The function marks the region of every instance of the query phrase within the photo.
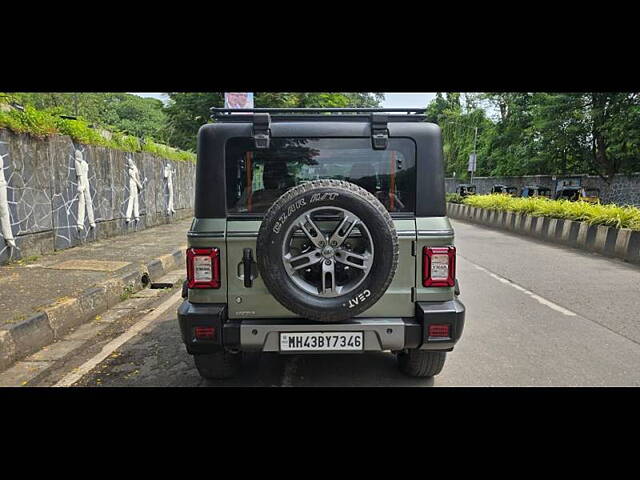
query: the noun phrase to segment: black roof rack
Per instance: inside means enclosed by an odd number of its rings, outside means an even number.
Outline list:
[[[278,122],[305,121],[366,121],[371,123],[372,148],[382,150],[387,148],[389,134],[387,124],[391,122],[424,121],[426,109],[422,108],[257,108],[237,109],[212,107],[211,110],[213,118],[221,122],[230,122],[253,123],[256,148],[269,148],[270,140],[270,124]]]
[[[372,114],[387,114],[388,121],[424,121],[426,108],[258,108],[236,109],[211,107],[212,118],[224,122],[247,122],[252,120],[248,114],[269,114],[272,122],[287,121],[359,121],[368,120]]]

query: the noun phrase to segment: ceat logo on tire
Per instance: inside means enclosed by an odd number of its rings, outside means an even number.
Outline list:
[[[370,290],[367,289],[352,299],[349,300],[349,308],[352,308],[365,301],[371,294]]]

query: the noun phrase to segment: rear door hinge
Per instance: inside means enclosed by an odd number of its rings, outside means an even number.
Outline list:
[[[415,240],[412,240],[411,245],[411,255],[415,257],[416,255],[416,251],[417,247],[416,242]]]
[[[389,136],[388,125],[388,115],[380,113],[371,113],[371,127],[372,147],[376,150],[385,150],[388,145]]]
[[[416,302],[416,289],[417,288],[413,287],[411,289],[411,302],[414,303]]]

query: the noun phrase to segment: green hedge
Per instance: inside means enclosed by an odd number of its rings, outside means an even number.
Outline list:
[[[539,216],[566,219],[586,222],[592,225],[605,225],[618,228],[629,228],[635,230],[640,230],[640,208],[629,206],[620,206],[613,204],[594,204],[581,201],[573,202],[565,200],[552,200],[542,197],[533,197],[523,198],[513,197],[503,194],[491,194],[487,195],[475,195],[465,197],[463,203],[471,206],[489,209],[503,210],[524,213],[535,216]]]
[[[81,119],[65,119],[45,110],[38,110],[30,106],[26,106],[24,111],[13,109],[5,111],[0,111],[0,126],[8,129],[16,133],[26,133],[41,138],[56,134],[67,135],[76,141],[86,144],[102,146],[129,152],[147,152],[170,160],[195,162],[196,156],[193,152],[184,151],[157,143],[148,138],[141,142],[138,138],[117,132],[111,132],[111,139],[106,138],[97,130],[89,126],[89,123]]]
[[[464,197],[456,193],[446,193],[445,196],[447,202],[452,203],[460,204],[463,203]]]

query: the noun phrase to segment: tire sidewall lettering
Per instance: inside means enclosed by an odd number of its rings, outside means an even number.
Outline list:
[[[336,192],[321,192],[317,193],[313,193],[308,196],[304,196],[294,200],[294,201],[285,207],[285,211],[279,216],[272,230],[275,235],[279,234],[289,218],[295,213],[303,207],[319,202],[334,201],[339,198],[340,193]]]

